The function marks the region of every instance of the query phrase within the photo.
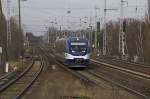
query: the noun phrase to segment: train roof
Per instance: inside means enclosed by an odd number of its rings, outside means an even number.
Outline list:
[[[72,37],[68,38],[68,40],[73,41],[87,41],[87,39],[86,38],[76,37]]]
[[[76,41],[74,42],[78,41],[82,41],[80,42],[85,41],[89,41],[85,38],[77,37],[70,37],[66,38],[62,38],[56,39],[56,43],[58,41],[67,41],[71,42]]]

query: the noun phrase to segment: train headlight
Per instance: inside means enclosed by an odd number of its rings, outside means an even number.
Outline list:
[[[82,51],[84,53],[87,51]]]
[[[65,57],[67,57],[67,54],[65,52]]]

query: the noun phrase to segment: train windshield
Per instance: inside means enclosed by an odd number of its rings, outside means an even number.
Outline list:
[[[84,42],[72,42],[71,44],[71,48],[73,52],[85,52],[87,48],[87,44]]]

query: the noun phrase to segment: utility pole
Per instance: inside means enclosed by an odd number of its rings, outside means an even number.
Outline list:
[[[1,0],[0,1],[0,22],[3,23],[3,13],[2,8],[2,4]],[[0,33],[1,34],[0,37],[1,37],[0,42],[1,44],[2,42],[2,36],[3,38],[2,33],[1,33]],[[0,25],[2,26],[1,23]],[[2,29],[4,28],[0,28]],[[0,31],[1,32],[2,30]]]
[[[147,0],[148,6],[148,23],[150,20],[150,0]]]
[[[97,42],[98,32],[100,31],[97,29],[101,27],[98,27],[97,16],[97,9],[99,9],[95,7],[95,41],[94,39],[95,43],[94,46],[95,44],[95,50],[97,54]]]
[[[18,4],[19,14],[19,32],[22,33],[21,18],[21,1],[28,1],[26,0],[18,0]],[[23,49],[20,50],[20,55],[24,56],[23,55]],[[23,43],[24,43],[24,42],[23,41]]]
[[[98,33],[100,33],[100,21],[98,21],[97,20],[96,25],[95,38],[95,50],[97,53],[98,49],[98,41],[97,43],[98,39]]]
[[[60,29],[59,36],[58,35],[59,39],[61,37],[62,27],[60,24],[60,28],[59,31]]]
[[[90,26],[89,24],[90,30],[90,35],[89,33],[90,37],[90,41],[93,46],[92,37],[92,17],[90,15]]]
[[[7,53],[6,58],[7,56],[6,61],[5,73],[6,72],[8,72],[9,66],[9,62],[8,64],[9,58],[10,57],[8,57],[10,52],[9,48],[11,47],[9,47],[11,42],[11,31],[10,27],[11,29],[10,18],[10,0],[7,0],[7,21],[6,19],[7,23]]]
[[[2,12],[2,4],[1,0],[0,1],[0,14],[2,19],[3,10]]]
[[[2,69],[1,67],[3,73],[5,70],[6,63],[7,57],[7,50],[6,46],[7,48],[5,40],[6,39],[5,36],[4,31],[5,33],[5,25],[4,27],[5,23],[3,13],[2,7],[2,3],[1,0],[0,1],[0,19],[1,25],[0,23],[1,27],[1,32],[0,30],[1,34],[0,32],[1,36],[0,34],[1,38],[0,43],[1,43],[2,49],[2,63],[1,61]]]
[[[0,61],[1,61],[0,64],[0,65],[3,72],[4,63],[4,59],[3,54],[4,56],[3,51],[4,51],[3,48],[4,50],[3,46],[4,48],[3,43],[3,16],[2,5],[1,0],[0,1],[0,23],[1,21],[0,26],[0,46],[2,49],[2,53],[0,53],[1,54],[2,54],[0,57],[1,60]]]
[[[124,12],[123,7],[124,3],[127,3],[128,6],[128,1],[121,0],[121,7],[120,11],[121,17],[120,22],[120,26],[119,39],[119,54],[120,52],[121,56],[125,56],[125,50],[126,42],[126,38],[125,31],[123,31],[123,23],[126,21],[123,21],[124,19],[123,15],[124,17],[123,12]],[[126,24],[126,23],[125,22],[125,24]]]
[[[106,36],[107,32],[106,28],[107,30],[106,21],[106,11],[107,5],[107,1],[105,0],[104,3],[104,27],[103,40],[103,55],[106,55],[106,46],[107,48],[106,44],[107,42],[106,43],[107,37]]]
[[[103,40],[103,55],[106,55],[107,53],[107,46],[108,48],[107,43],[107,28],[106,15],[108,10],[111,11],[109,10],[113,11],[111,10],[117,10],[119,9],[107,9],[107,0],[105,0],[104,3],[104,27]]]
[[[58,36],[58,33],[57,28],[55,31],[56,34],[55,37],[56,35],[55,40],[56,40]],[[55,27],[56,27],[57,23],[57,18],[55,18],[55,23],[54,21]]]
[[[49,43],[49,29],[46,25],[45,29],[48,30],[46,34],[47,38],[46,37],[47,40],[48,45]]]
[[[21,0],[18,0],[18,4],[19,14],[19,31],[21,34],[22,29],[21,31]]]
[[[141,58],[143,59],[140,61],[144,62],[144,58],[143,53],[144,55],[143,46],[143,42],[142,29],[142,21],[139,21],[139,27],[138,25],[139,29],[139,32],[137,33],[138,37],[138,40],[136,44],[137,44],[137,55]],[[135,8],[137,18],[140,20],[141,18],[138,12],[138,9],[139,11],[137,4],[136,6],[136,10]],[[137,2],[137,0],[136,0],[136,4]]]
[[[10,0],[7,0],[7,47],[9,47],[9,45],[11,42],[11,32],[10,27],[11,29],[10,20]]]
[[[48,41],[48,44],[50,44],[50,33],[49,32],[51,31],[48,31],[47,35],[48,39],[47,37]]]

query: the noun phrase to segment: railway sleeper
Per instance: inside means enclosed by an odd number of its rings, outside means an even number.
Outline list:
[[[5,83],[5,81],[0,81],[0,86],[4,85]]]
[[[25,74],[24,77],[33,77],[36,73],[32,74]]]
[[[20,82],[16,82],[16,84],[27,84],[25,83],[29,81],[24,82],[26,81],[18,81]]]

